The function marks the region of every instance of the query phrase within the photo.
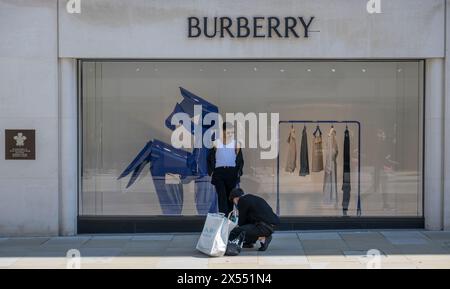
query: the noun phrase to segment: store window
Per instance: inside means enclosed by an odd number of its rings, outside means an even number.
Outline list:
[[[373,62],[351,61],[320,62],[292,61],[187,61],[179,62],[83,61],[81,75],[81,182],[79,214],[83,216],[110,216],[203,215],[215,209],[215,192],[207,177],[198,172],[185,178],[174,172],[180,172],[167,159],[192,156],[193,150],[178,151],[170,148],[172,131],[165,122],[183,98],[183,90],[199,97],[217,108],[222,113],[230,112],[279,113],[279,157],[274,159],[261,159],[260,149],[244,149],[245,166],[240,186],[247,192],[261,196],[282,216],[343,216],[423,217],[423,164],[423,61],[381,61]]]

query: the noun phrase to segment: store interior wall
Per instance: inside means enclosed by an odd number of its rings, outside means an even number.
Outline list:
[[[423,63],[415,61],[401,62],[168,62],[84,62],[83,69],[83,179],[80,215],[158,215],[162,214],[148,168],[135,185],[126,190],[127,178],[118,182],[117,177],[149,140],[158,139],[170,143],[171,131],[164,126],[164,121],[181,99],[179,87],[183,87],[217,105],[221,112],[280,112],[280,120],[356,120],[362,123],[361,178],[362,207],[364,216],[422,216],[422,137]],[[323,173],[314,173],[307,177],[298,177],[298,169],[292,175],[283,171],[286,155],[286,140],[290,126],[282,125],[280,131],[280,202],[281,216],[341,216],[341,208],[323,206]],[[244,149],[246,164],[241,186],[247,191],[264,197],[275,209],[276,205],[276,160],[259,160],[260,150]],[[196,215],[193,184],[184,186],[183,215]],[[339,204],[342,200],[342,167],[343,127],[339,124],[336,128],[340,153],[338,157],[338,182]],[[352,162],[352,194],[349,215],[355,215],[357,184],[356,163]],[[297,124],[298,145],[303,126]],[[322,125],[322,131],[326,136],[331,125]],[[356,148],[357,134],[352,141],[352,153]],[[310,143],[314,126],[308,125]],[[356,133],[355,127],[350,127],[352,134]]]

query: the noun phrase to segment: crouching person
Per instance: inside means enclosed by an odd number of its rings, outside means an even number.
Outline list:
[[[275,226],[279,224],[279,219],[270,206],[265,200],[257,196],[249,194],[244,194],[244,190],[238,188],[231,191],[229,198],[236,205],[239,214],[238,225],[230,234],[230,241],[236,238],[243,232],[245,232],[245,239],[243,247],[246,248],[253,248],[256,242],[260,241],[261,246],[258,251],[266,251],[272,239],[272,235],[275,229]]]

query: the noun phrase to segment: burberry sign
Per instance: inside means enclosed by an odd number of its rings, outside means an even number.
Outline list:
[[[187,19],[188,27],[188,38],[195,38],[203,37],[210,38],[308,38],[312,32],[311,28],[315,20],[315,16],[305,17],[294,16],[284,17],[266,17],[258,16],[256,17],[190,17]]]

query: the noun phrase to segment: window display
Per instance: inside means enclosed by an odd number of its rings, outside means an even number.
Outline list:
[[[423,213],[422,155],[423,141],[423,61],[357,61],[82,61],[81,120],[81,181],[79,215],[84,216],[157,216],[161,215],[194,216],[217,210],[217,194],[208,174],[207,159],[209,148],[178,149],[171,144],[172,133],[175,128],[170,119],[178,112],[186,112],[195,123],[194,104],[203,103],[202,116],[208,112],[231,113],[278,113],[280,120],[278,131],[279,156],[274,159],[261,159],[261,149],[242,147],[245,163],[239,185],[247,192],[264,198],[280,216],[329,217],[355,216],[378,217],[421,217]],[[203,134],[210,126],[204,125]]]

